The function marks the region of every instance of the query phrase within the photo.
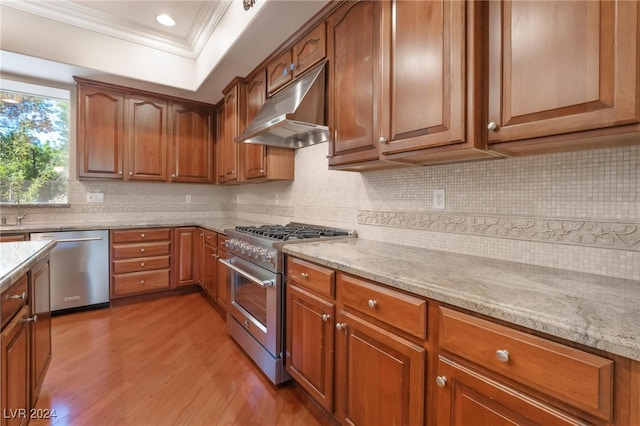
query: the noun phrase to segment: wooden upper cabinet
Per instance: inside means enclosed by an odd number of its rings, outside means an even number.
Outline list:
[[[267,147],[263,145],[249,144],[242,144],[243,155],[244,159],[244,175],[246,179],[253,179],[266,177],[266,165]],[[249,124],[257,114],[266,99],[266,73],[263,69],[261,72],[256,73],[254,77],[250,79],[247,85],[247,100],[246,104],[247,112],[246,123]]]
[[[572,132],[605,129],[610,132],[615,131],[612,127],[640,121],[638,25],[639,5],[634,1],[581,1],[561,2],[506,1],[489,3],[489,96],[488,137],[492,149],[509,154],[540,152],[534,140],[523,144],[507,142],[565,134],[567,139],[583,138],[582,134],[567,135]],[[555,148],[562,147],[563,141],[556,137]]]
[[[78,82],[77,122],[78,176],[82,178],[123,179],[123,162],[125,139],[124,133],[125,127],[125,118],[124,111],[125,97],[123,91]]]
[[[267,66],[267,90],[270,95],[296,78],[310,68],[321,61],[326,57],[326,24],[322,22],[300,39],[291,49],[284,52]]]
[[[179,182],[213,183],[213,110],[197,105],[173,103],[171,109],[172,128],[171,135],[172,172],[171,181]]]
[[[294,164],[295,150],[293,149],[253,144],[240,144],[243,172],[243,180],[251,182],[257,181],[276,180],[293,180],[294,176]],[[266,100],[266,73],[264,69],[250,78],[246,87],[246,121],[247,125],[252,121]]]
[[[167,154],[168,102],[149,97],[132,95],[127,97],[127,113],[128,121],[127,137],[128,141],[126,161],[127,162],[125,179],[165,181],[167,177]]]
[[[380,18],[382,3],[376,1],[346,2],[328,18],[327,25],[328,76],[329,99],[328,120],[331,131],[329,143],[329,165],[333,167],[353,163],[364,163],[379,160],[378,137],[378,90],[377,85],[380,80],[379,32],[377,29]]]
[[[240,181],[241,177],[240,170],[240,148],[239,144],[235,142],[235,138],[244,130],[246,121],[246,82],[240,78],[236,78],[224,91],[224,102],[223,109],[224,113],[223,128],[223,133],[218,145],[218,158],[217,179],[219,183],[232,183]]]
[[[486,140],[478,119],[482,119],[483,103],[486,98],[483,94],[483,52],[485,39],[482,35],[486,30],[482,22],[484,5],[473,2],[451,1],[392,1],[382,3],[382,62],[383,66],[380,99],[380,151],[382,159],[417,164],[427,164],[493,156],[486,151]]]

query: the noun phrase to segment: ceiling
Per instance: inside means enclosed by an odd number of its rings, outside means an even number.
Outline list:
[[[0,0],[0,71],[4,78],[28,78],[70,84],[74,75],[207,102],[215,102],[222,97],[221,90],[236,76],[248,73],[326,4],[328,0],[256,0],[255,5],[245,12],[242,0],[124,1],[74,1],[64,0],[44,1]],[[155,19],[159,13],[170,14],[177,23],[172,27],[161,26]]]

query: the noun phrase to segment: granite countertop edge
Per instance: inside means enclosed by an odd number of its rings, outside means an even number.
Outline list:
[[[7,270],[2,272],[0,279],[0,293],[3,292],[16,282],[40,261],[50,254],[51,250],[58,244],[54,241],[44,240],[43,241],[25,242],[16,242],[2,243],[7,249],[12,251],[15,257],[10,260],[11,267]],[[3,253],[2,257],[4,263],[7,255]]]
[[[633,309],[633,303],[640,300],[640,282],[615,278],[601,277],[603,287],[607,285],[616,286],[617,294],[622,294],[620,306],[608,306],[600,300],[600,290],[606,292],[606,288],[598,289],[599,276],[550,268],[489,259],[479,257],[364,240],[358,237],[357,241],[308,243],[284,245],[283,252],[334,269],[467,310],[600,350],[640,361],[640,307]],[[510,301],[507,286],[499,286],[491,295],[486,290],[493,277],[473,277],[464,268],[448,270],[441,260],[438,265],[424,263],[424,274],[420,273],[420,267],[410,260],[405,262],[404,257],[410,258],[422,251],[428,258],[436,253],[440,260],[446,258],[450,259],[449,264],[460,264],[487,263],[496,270],[504,268],[507,281],[518,287],[519,270],[523,268],[534,276],[520,276],[526,291],[518,288],[514,292],[523,290],[522,300]],[[589,285],[597,290],[593,297],[586,295],[578,297],[574,294],[574,287],[585,280],[589,281]],[[428,268],[437,268],[444,278],[435,277],[429,273]],[[549,295],[549,280],[557,287]],[[465,284],[457,285],[456,280],[457,275]],[[536,288],[535,281],[540,280],[540,287]],[[566,288],[558,284],[564,281]],[[385,265],[385,260],[394,265]],[[530,297],[531,301],[523,300]]]

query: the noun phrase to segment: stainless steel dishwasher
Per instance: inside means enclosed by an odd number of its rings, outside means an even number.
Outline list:
[[[91,231],[78,231],[35,233],[30,234],[30,240],[56,240],[57,244],[50,256],[51,292],[51,309],[53,313],[61,313],[93,308],[105,307],[109,305],[109,230],[93,230]]]

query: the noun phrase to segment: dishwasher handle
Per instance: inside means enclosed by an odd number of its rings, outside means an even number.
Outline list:
[[[90,237],[78,238],[60,239],[56,239],[52,237],[54,236],[48,237],[50,236],[42,236],[47,238],[42,238],[45,239],[51,238],[52,240],[60,243],[60,242],[64,243],[65,242],[76,242],[95,241],[101,240],[104,238],[100,237]]]

